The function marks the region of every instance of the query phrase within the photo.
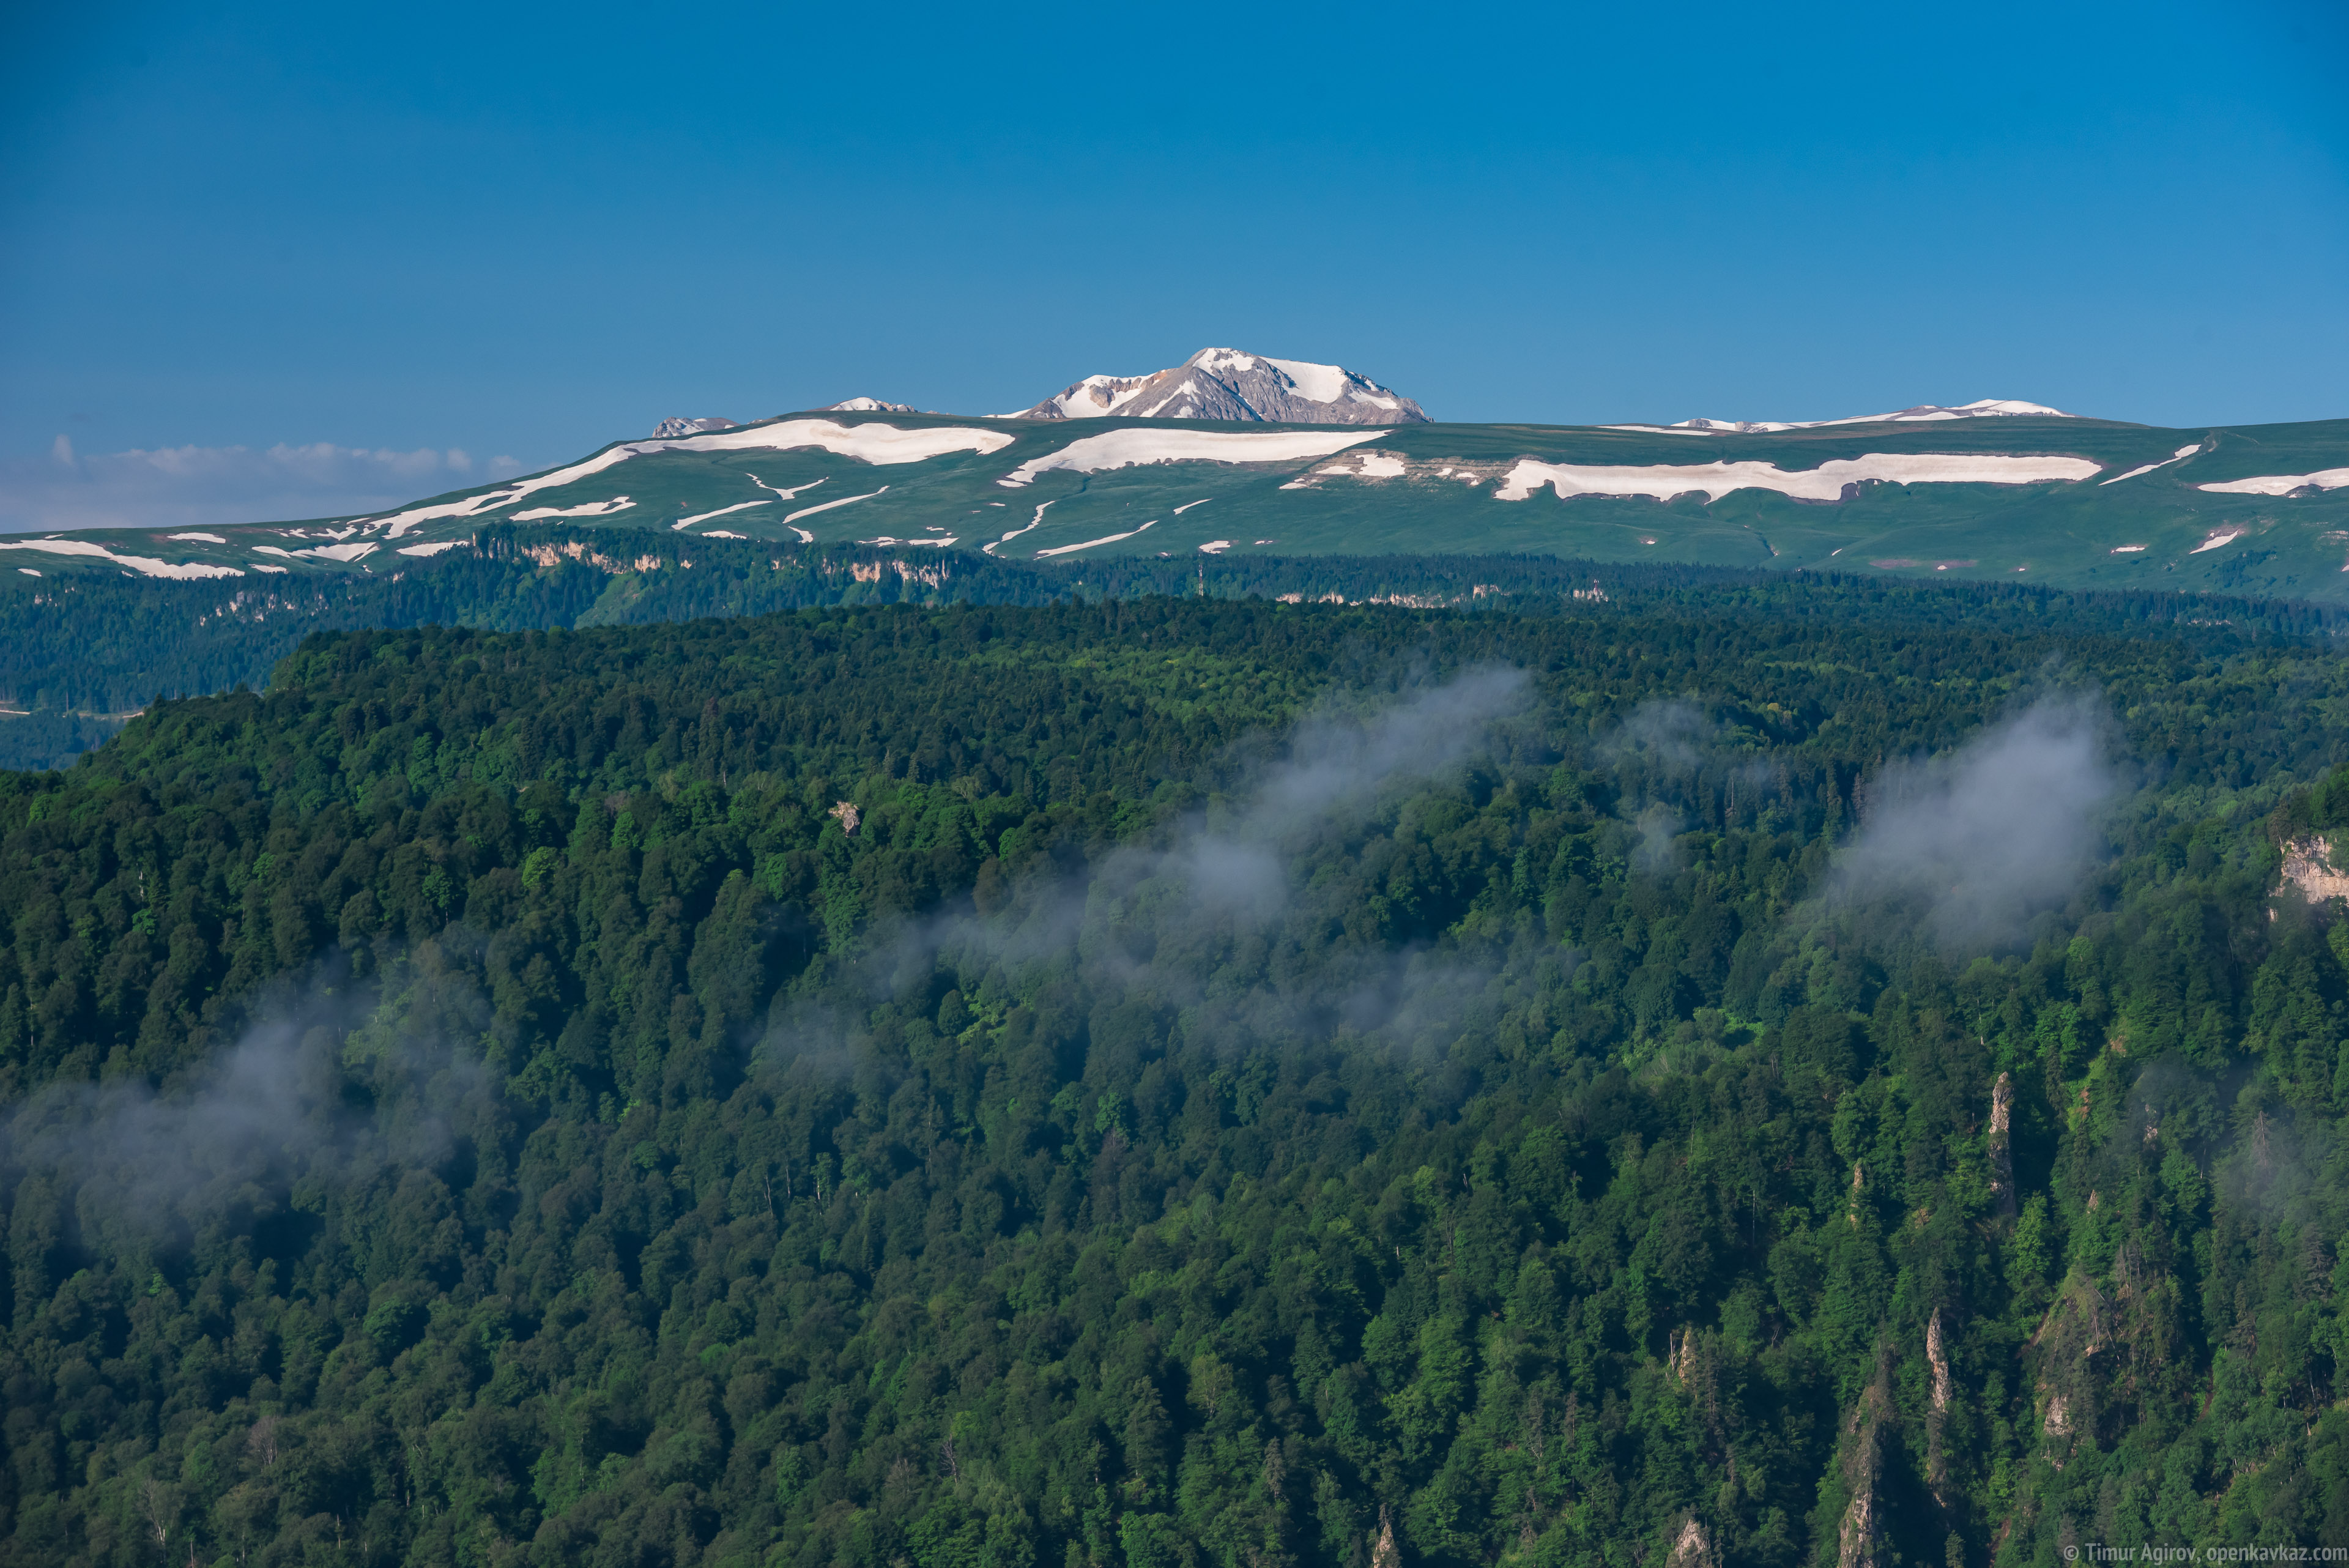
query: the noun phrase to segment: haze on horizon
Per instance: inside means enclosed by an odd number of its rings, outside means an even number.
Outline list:
[[[1850,5],[1789,16],[1704,5],[1642,16],[1607,8],[1491,8],[1442,18],[1395,6],[916,12],[884,27],[839,9],[652,20],[636,9],[491,13],[434,5],[372,17],[270,5],[13,12],[0,26],[0,121],[13,153],[0,193],[0,528],[74,526],[196,499],[261,517],[388,503],[556,462],[678,414],[750,419],[862,394],[967,413],[1028,406],[1089,373],[1145,374],[1211,343],[1349,366],[1454,421],[1806,420],[1995,396],[2150,424],[2242,423],[2349,416],[2338,368],[2349,358],[2349,24],[2333,7],[2280,0],[2232,8],[2059,5],[2020,29]]]

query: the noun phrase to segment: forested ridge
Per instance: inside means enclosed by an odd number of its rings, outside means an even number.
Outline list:
[[[1,767],[66,766],[153,700],[261,686],[279,661],[313,631],[444,625],[502,630],[576,628],[887,603],[1022,605],[1180,595],[1493,607],[1560,598],[1585,611],[1645,612],[1695,604],[1715,614],[1731,604],[1786,618],[1894,618],[1907,624],[2110,631],[2158,627],[2178,636],[2333,638],[2349,628],[2349,611],[2302,602],[2200,594],[2049,590],[2020,583],[1914,586],[1879,577],[1827,576],[1660,564],[1603,565],[1539,556],[1322,556],[1015,562],[958,552],[916,561],[890,549],[848,545],[803,545],[695,537],[633,527],[491,524],[470,546],[371,572],[321,572],[191,581],[137,578],[105,570],[0,576],[0,710]]]
[[[261,691],[162,701],[71,770],[0,775],[0,1189],[6,1197],[5,1553],[14,1562],[846,1563],[951,1568],[1587,1563],[2054,1564],[2081,1542],[2349,1542],[2349,1415],[2338,1402],[2349,1206],[2337,1130],[2349,1104],[2349,929],[2276,879],[2348,814],[2349,671],[2289,627],[2185,627],[2116,606],[2058,617],[2024,597],[1764,602],[1790,589],[1688,581],[1651,597],[1448,611],[1215,598],[862,607],[576,630],[342,630],[309,638]]]

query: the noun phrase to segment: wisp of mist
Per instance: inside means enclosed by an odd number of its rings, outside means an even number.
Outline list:
[[[2124,784],[2109,756],[2110,721],[2098,699],[2081,693],[2045,699],[1985,729],[1950,754],[1888,765],[1869,784],[1861,825],[1840,857],[1826,895],[1831,905],[1907,908],[1944,947],[1975,950],[2021,940],[2030,918],[2067,899],[2105,847],[2102,817]]]
[[[874,1000],[931,975],[940,962],[968,973],[994,967],[1070,966],[1097,995],[1140,995],[1185,1012],[1186,1030],[1236,1051],[1297,1038],[1346,1033],[1417,1039],[1443,1032],[1483,992],[1486,976],[1476,965],[1423,950],[1314,944],[1309,930],[1330,922],[1324,895],[1295,886],[1298,862],[1317,846],[1360,826],[1397,791],[1437,780],[1489,748],[1498,727],[1523,711],[1530,700],[1529,680],[1516,669],[1477,669],[1366,715],[1326,709],[1301,721],[1227,812],[1186,818],[1163,846],[1124,846],[1077,876],[1031,878],[997,915],[957,914],[914,924],[875,956],[868,983]],[[781,1012],[761,1046],[769,1060],[844,1070],[851,1055],[838,1012],[800,1006]]]

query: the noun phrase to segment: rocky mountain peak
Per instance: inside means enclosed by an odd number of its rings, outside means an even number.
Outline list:
[[[1414,401],[1340,366],[1275,358],[1226,347],[1200,349],[1180,366],[1138,377],[1090,376],[1034,407],[1002,417],[1043,420],[1118,417],[1321,424],[1384,425],[1428,421],[1429,415]]]
[[[697,418],[670,417],[659,421],[653,433],[654,439],[673,439],[735,428],[736,421],[719,417]]]

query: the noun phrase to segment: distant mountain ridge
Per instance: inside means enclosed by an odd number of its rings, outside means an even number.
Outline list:
[[[1287,369],[1237,351],[1208,351],[1142,399],[1116,385],[1079,401],[1133,414],[957,418],[850,404],[746,423],[682,417],[561,465],[362,515],[265,524],[79,530],[70,536],[0,537],[0,581],[34,595],[76,590],[67,579],[90,575],[223,582],[302,573],[398,574],[483,550],[490,524],[542,523],[667,536],[871,545],[936,562],[943,552],[1062,562],[1133,556],[1511,554],[1984,578],[2056,585],[2247,592],[2349,604],[2349,421],[2174,430],[2072,415],[2043,404],[1992,400],[1739,431],[1713,422],[1611,427],[1437,423],[1338,367]],[[1199,419],[1206,381],[1256,397],[1246,420]],[[1352,391],[1355,415],[1405,422],[1340,422],[1330,414]]]
[[[872,412],[911,414],[924,412],[907,404],[887,401],[860,395],[824,406],[822,411]]]
[[[1035,406],[999,418],[1042,420],[1123,417],[1317,424],[1389,425],[1432,422],[1417,402],[1340,366],[1272,358],[1233,348],[1207,348],[1178,366],[1138,377],[1089,376]]]

